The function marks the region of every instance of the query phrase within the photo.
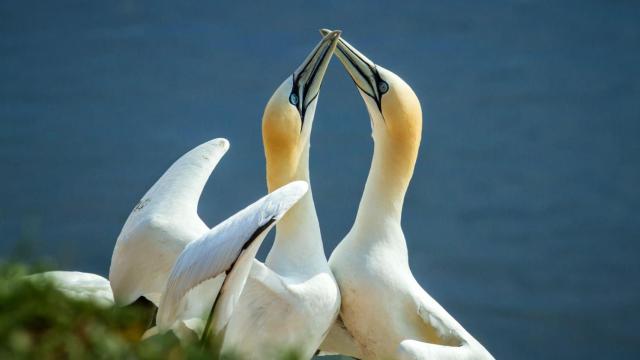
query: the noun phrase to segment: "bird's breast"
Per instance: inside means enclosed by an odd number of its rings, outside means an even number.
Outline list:
[[[300,352],[303,358],[310,358],[319,346],[325,334],[335,319],[339,308],[340,300],[338,287],[330,273],[321,273],[306,279],[292,279],[282,278],[283,287],[279,289],[270,289],[268,284],[262,283],[259,279],[249,278],[227,331],[227,337],[229,341],[229,347],[246,350],[247,355],[254,353],[261,353],[262,349],[288,349]],[[251,333],[252,337],[246,337],[245,333]]]
[[[375,359],[393,355],[397,346],[407,333],[407,309],[410,302],[408,281],[404,265],[394,263],[391,258],[373,252],[364,252],[351,256],[332,256],[331,267],[338,283],[341,295],[341,306],[340,315],[345,326],[355,339],[365,357]]]

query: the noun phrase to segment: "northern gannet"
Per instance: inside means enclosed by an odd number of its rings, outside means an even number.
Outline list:
[[[357,87],[368,109],[374,142],[373,160],[364,191],[353,227],[332,253],[329,262],[340,288],[342,300],[339,318],[321,347],[323,351],[340,353],[364,359],[494,359],[487,350],[477,341],[418,284],[409,268],[406,242],[401,226],[402,207],[406,191],[412,176],[421,139],[422,117],[420,102],[410,87],[397,75],[375,64],[345,41],[341,39],[335,52]]]
[[[222,352],[235,352],[246,358],[256,359],[275,358],[275,352],[295,351],[302,360],[311,358],[322,341],[339,310],[340,297],[337,285],[327,263],[312,194],[311,190],[277,223],[275,242],[264,263],[255,260],[245,287],[227,328]],[[295,72],[278,87],[265,108],[262,125],[266,162],[267,182],[269,191],[274,191],[286,183],[296,180],[309,181],[309,157],[310,137],[320,86],[327,67],[341,32],[335,31],[327,34]]]
[[[159,305],[156,320],[157,326],[149,330],[145,336],[173,329],[179,337],[190,332],[200,335],[204,329],[206,318],[215,337],[225,325],[244,285],[257,250],[268,232],[289,208],[295,204],[307,191],[308,185],[302,181],[292,182],[264,197],[211,229],[197,216],[197,203],[203,188],[212,170],[229,147],[228,140],[216,138],[193,149],[176,161],[142,198],[129,217],[117,241],[114,251],[110,270],[111,286],[116,304],[129,304],[142,295]]]
[[[269,231],[282,217],[308,190],[308,185],[303,181],[295,181],[287,184],[250,205],[203,234],[200,238],[186,245],[173,266],[160,300],[156,320],[158,332],[180,328],[190,321],[190,329],[206,338],[210,334],[217,339],[222,335],[222,331],[226,326],[244,286],[258,249]],[[202,283],[210,280],[215,284],[208,291],[216,291],[207,295],[200,292],[189,294],[192,289],[200,287]],[[210,305],[208,313],[194,312],[197,308],[200,312],[202,302]],[[206,314],[207,323],[202,322]],[[198,325],[206,325],[203,330]]]
[[[157,316],[157,326],[146,332],[145,337],[171,329],[183,340],[196,339],[204,330],[203,314],[195,314],[186,294],[203,281],[213,279],[217,285],[217,293],[207,302],[215,305],[210,316],[210,332],[217,335],[226,324],[244,285],[256,253],[267,233],[289,208],[302,197],[309,187],[304,181],[297,181],[284,186],[254,203],[205,233],[198,239],[188,244],[179,256],[172,269],[161,298]],[[91,302],[106,307],[114,305],[113,295],[109,280],[97,274],[71,271],[50,271],[26,276],[27,281],[47,281],[52,283],[57,289],[70,298]]]

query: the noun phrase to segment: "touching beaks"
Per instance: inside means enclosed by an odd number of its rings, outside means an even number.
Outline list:
[[[378,109],[381,109],[381,103],[382,95],[389,90],[389,86],[385,81],[381,79],[375,64],[351,45],[343,39],[339,39],[336,54],[339,59],[353,80],[356,86],[363,92],[372,98],[378,106]],[[321,28],[320,33],[324,36],[332,32],[330,30]]]
[[[290,103],[298,108],[303,120],[307,108],[312,101],[318,96],[321,84],[334,51],[340,37],[341,31],[328,31],[317,45],[293,74],[293,87],[289,99]]]

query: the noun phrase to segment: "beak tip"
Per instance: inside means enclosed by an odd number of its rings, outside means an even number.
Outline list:
[[[337,41],[340,37],[342,32],[339,30],[335,30],[330,32],[324,37],[328,38],[333,41]]]
[[[322,36],[326,36],[331,33],[332,33],[332,30],[326,29],[327,28],[323,28],[319,30],[319,31]],[[337,30],[338,34],[339,34],[342,32],[339,30]]]

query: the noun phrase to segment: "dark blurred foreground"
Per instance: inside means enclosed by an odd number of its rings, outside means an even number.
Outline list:
[[[32,270],[24,266],[15,264],[0,264],[0,359],[159,359],[180,360],[184,359],[203,360],[219,359],[217,347],[211,343],[204,346],[197,344],[182,345],[172,333],[154,336],[144,341],[139,341],[149,323],[150,313],[147,308],[141,306],[117,307],[103,307],[90,302],[71,299],[60,292],[50,283],[43,281],[29,281],[24,279]],[[295,354],[290,353],[278,358],[284,360],[296,360]],[[227,360],[238,360],[239,358],[232,356],[223,356]]]

